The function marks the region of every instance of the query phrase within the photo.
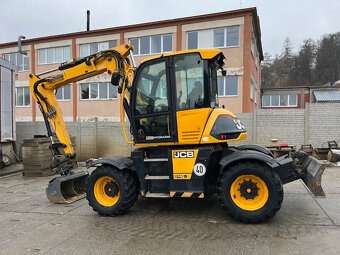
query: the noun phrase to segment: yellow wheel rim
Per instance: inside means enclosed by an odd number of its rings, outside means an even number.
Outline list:
[[[116,181],[111,177],[107,176],[103,176],[97,180],[94,186],[94,195],[97,201],[102,205],[108,207],[110,207],[114,205],[118,202],[120,196],[120,192],[119,187]],[[115,190],[115,192],[112,191]]]
[[[238,207],[244,210],[250,211],[254,211],[259,209],[263,207],[266,203],[268,199],[269,195],[268,188],[266,184],[260,177],[253,175],[241,175],[231,184],[230,194],[233,201]]]

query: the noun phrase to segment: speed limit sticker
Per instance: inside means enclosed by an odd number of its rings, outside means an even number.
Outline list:
[[[201,176],[205,175],[206,171],[206,169],[205,165],[201,163],[198,163],[194,165],[194,172],[197,176]]]

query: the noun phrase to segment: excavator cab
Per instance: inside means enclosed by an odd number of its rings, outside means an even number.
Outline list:
[[[204,59],[199,51],[189,53],[166,56],[150,60],[146,60],[137,70],[136,76],[131,94],[130,107],[125,109],[130,119],[135,143],[138,144],[160,144],[198,142],[202,134],[205,125],[212,110],[218,106],[217,87],[217,69],[222,69],[224,56],[221,53],[210,59]]]

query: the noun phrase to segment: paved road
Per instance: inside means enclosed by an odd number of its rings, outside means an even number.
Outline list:
[[[92,211],[85,199],[76,202],[70,205],[60,205],[50,204],[45,196],[44,190],[50,177],[42,178],[26,178],[18,174],[0,178],[0,254],[173,254],[276,254],[340,254],[340,168],[327,168],[322,181],[327,199],[314,199],[307,191],[300,180],[285,186],[285,198],[281,209],[273,219],[266,223],[255,225],[239,223],[230,218],[219,205],[216,197],[202,200],[139,199],[135,206],[125,215],[118,217],[102,217]]]

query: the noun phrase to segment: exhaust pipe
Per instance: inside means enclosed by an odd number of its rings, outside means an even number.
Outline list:
[[[22,40],[25,39],[25,36],[21,35],[18,37],[18,52],[21,54],[26,55],[29,53],[22,51]]]

